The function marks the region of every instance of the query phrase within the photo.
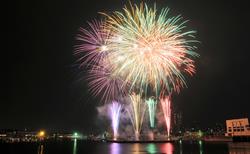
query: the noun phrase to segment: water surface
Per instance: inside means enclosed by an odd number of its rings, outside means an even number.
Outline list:
[[[55,142],[37,143],[25,143],[5,144],[1,144],[0,147],[1,151],[5,151],[9,154],[250,154],[250,143],[244,143],[222,142],[206,142],[198,141],[167,143],[111,143],[99,142],[101,143],[81,141],[74,140],[74,141]]]

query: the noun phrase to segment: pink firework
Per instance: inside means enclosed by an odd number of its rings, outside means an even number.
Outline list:
[[[111,106],[110,107],[110,113],[109,115],[112,122],[113,135],[113,139],[116,140],[118,136],[118,131],[119,125],[120,115],[122,107],[122,105],[115,101],[113,101]]]
[[[113,76],[108,67],[100,66],[92,66],[92,68],[89,72],[89,74],[88,78],[89,82],[88,84],[90,88],[89,89],[93,96],[101,96],[101,99],[104,103],[109,102],[113,100],[119,100],[119,98],[127,95],[128,88],[127,84],[124,83],[122,79],[118,78],[117,76]]]
[[[97,21],[95,20],[93,21],[88,23],[89,27],[88,29],[80,28],[79,33],[76,38],[77,42],[78,40],[78,45],[75,46],[75,50],[74,54],[79,57],[78,61],[80,62],[80,66],[88,65],[93,64],[98,64],[104,59],[106,55],[108,50],[107,47],[107,41],[110,35],[110,33],[106,26],[105,22],[101,21]]]
[[[87,79],[89,82],[89,89],[91,93],[95,96],[101,96],[101,100],[105,102],[115,100],[117,100],[118,96],[124,96],[126,93],[126,86],[121,78],[117,76],[112,75],[111,70],[112,68],[109,61],[108,56],[108,39],[111,34],[107,27],[106,23],[103,21],[98,21],[94,20],[93,22],[89,22],[89,28],[87,29],[80,28],[80,32],[77,36],[77,40],[79,41],[79,45],[76,46],[75,54],[80,57],[78,60],[80,62],[80,66],[88,66],[89,74]]]
[[[162,109],[164,116],[165,121],[167,129],[167,133],[168,137],[170,136],[171,122],[171,105],[170,96],[164,96],[160,98],[160,102],[161,102]]]

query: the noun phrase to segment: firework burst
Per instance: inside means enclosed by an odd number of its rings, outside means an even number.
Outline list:
[[[113,67],[112,72],[115,76],[119,76],[123,77],[125,82],[131,83],[131,90],[135,87],[141,91],[139,92],[147,92],[148,87],[149,88],[153,89],[157,94],[164,87],[170,92],[173,90],[178,91],[182,87],[186,85],[184,76],[181,72],[185,72],[191,75],[195,72],[194,61],[190,58],[198,56],[198,54],[194,52],[195,46],[188,45],[196,41],[193,35],[196,31],[185,31],[185,23],[188,21],[182,21],[182,16],[168,17],[169,9],[162,9],[158,15],[157,12],[156,7],[150,8],[146,5],[141,4],[138,8],[136,4],[129,9],[125,7],[123,12],[114,12],[113,15],[106,15],[107,17],[108,28],[113,30],[112,36],[108,39],[109,43],[107,46],[111,53],[109,56]]]
[[[98,66],[92,66],[92,68],[89,72],[88,78],[86,79],[90,82],[88,84],[90,88],[89,89],[90,92],[95,96],[101,96],[101,100],[106,103],[107,102],[109,102],[113,100],[119,100],[119,98],[121,98],[127,95],[128,91],[128,85],[125,84],[122,79],[115,76],[111,73],[109,68],[100,66],[96,65]]]
[[[99,21],[93,20],[92,22],[88,22],[89,27],[86,29],[84,28],[80,28],[79,33],[76,38],[78,42],[78,43],[75,48],[75,53],[74,53],[77,57],[81,57],[77,60],[80,62],[80,66],[88,65],[100,65],[100,63],[104,60],[107,55],[108,51],[107,46],[108,42],[107,41],[110,35],[110,31],[109,30],[105,28],[107,24],[103,21]]]
[[[194,46],[197,42],[194,36],[196,32],[192,30],[187,30],[186,25],[187,21],[183,19],[180,15],[176,16],[170,16],[168,7],[157,12],[156,5],[152,8],[148,7],[147,4],[142,3],[139,5],[130,5],[130,7],[124,7],[122,12],[116,11],[110,14],[101,13],[105,19],[101,21],[94,20],[88,23],[88,28],[81,28],[77,38],[78,43],[76,46],[75,54],[79,59],[80,67],[84,66],[88,74],[87,78],[90,92],[95,96],[100,96],[103,102],[109,102],[122,100],[128,96],[130,97],[130,103],[127,108],[134,129],[136,141],[138,140],[142,125],[145,111],[148,104],[150,120],[150,125],[153,129],[157,101],[149,98],[159,98],[165,118],[167,128],[168,136],[170,132],[171,118],[171,104],[170,97],[171,93],[175,92],[179,93],[182,88],[187,87],[185,80],[187,74],[191,76],[195,73],[194,59],[199,56],[195,51],[196,47]],[[120,106],[116,105],[119,103],[114,103],[111,109],[115,117],[120,113]],[[114,130],[114,137],[117,136],[118,125],[116,117],[116,122],[112,123]],[[142,103],[142,98],[149,99]]]
[[[199,55],[193,51],[196,47],[190,44],[197,42],[194,38],[195,31],[189,31],[185,30],[185,25],[187,21],[181,21],[183,20],[181,16],[169,17],[169,8],[163,9],[158,13],[156,7],[150,8],[145,4],[142,3],[140,6],[135,5],[130,8],[125,7],[123,12],[116,11],[111,15],[103,14],[106,16],[106,20],[101,22],[95,21],[89,24],[89,29],[80,28],[80,34],[76,37],[81,43],[76,48],[75,54],[80,56],[79,60],[81,64],[89,66],[98,77],[96,78],[91,77],[93,80],[90,85],[92,90],[95,95],[100,93],[104,89],[101,85],[107,85],[110,80],[109,76],[112,76],[112,82],[114,78],[121,80],[124,85],[129,85],[128,94],[137,91],[141,94],[147,94],[148,91],[154,92],[157,98],[159,93],[163,88],[169,93],[173,91],[179,92],[181,88],[186,86],[184,75],[184,73],[191,75],[195,74],[195,68],[193,58]],[[113,92],[112,88],[109,88],[104,94],[112,94]],[[108,71],[108,79],[106,73],[103,73],[103,68]],[[110,86],[117,86],[110,83]]]

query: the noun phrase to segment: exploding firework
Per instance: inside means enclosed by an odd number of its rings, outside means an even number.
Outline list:
[[[150,123],[150,127],[153,128],[155,127],[155,117],[157,101],[153,100],[155,99],[150,98],[147,100],[146,101],[148,107],[149,119]]]
[[[161,105],[164,116],[165,124],[166,122],[167,133],[168,137],[170,136],[171,122],[171,103],[170,96],[164,96],[160,98]]]
[[[111,106],[110,107],[110,116],[112,123],[113,135],[113,139],[116,140],[118,136],[118,131],[119,125],[120,115],[122,107],[122,105],[117,102],[113,101]]]
[[[157,98],[160,90],[165,89],[169,93],[173,91],[179,92],[181,88],[186,86],[184,74],[194,75],[195,69],[193,58],[197,57],[199,55],[194,51],[196,47],[192,44],[197,42],[194,38],[195,31],[188,31],[184,29],[187,21],[183,20],[181,16],[171,17],[169,15],[169,9],[167,8],[157,12],[156,7],[150,8],[145,4],[142,3],[140,6],[135,5],[131,5],[131,8],[124,7],[124,12],[117,11],[110,15],[105,14],[106,20],[100,22],[96,21],[89,23],[89,29],[80,28],[80,33],[76,38],[81,42],[76,47],[75,55],[79,55],[79,60],[82,65],[90,66],[90,70],[94,68],[98,65],[98,68],[104,68],[109,71],[108,79],[106,73],[99,73],[99,79],[91,78],[94,81],[89,85],[93,90],[94,94],[105,95],[98,88],[103,89],[103,86],[98,86],[101,82],[108,83],[102,79],[106,78],[109,80],[111,76],[123,82],[122,86],[129,85],[128,92],[130,94],[135,91],[141,95],[149,92],[154,92]],[[108,93],[108,89],[105,94],[110,93],[114,97],[112,90]],[[97,84],[92,83],[97,82]]]
[[[88,85],[90,86],[89,91],[95,96],[101,96],[101,100],[104,102],[115,100],[119,100],[118,98],[126,95],[128,87],[127,83],[123,82],[122,78],[115,76],[111,73],[111,65],[109,65],[108,53],[107,43],[108,45],[108,39],[110,36],[110,30],[108,30],[105,21],[98,21],[94,20],[93,22],[89,22],[89,29],[80,28],[80,34],[78,34],[77,39],[80,43],[76,47],[75,55],[80,56],[79,61],[81,66],[85,65],[89,68],[87,80],[89,81]]]
[[[151,129],[155,127],[155,117],[157,101],[151,98],[160,98],[160,100],[166,124],[168,136],[170,135],[171,119],[171,103],[169,95],[173,92],[179,93],[181,89],[187,86],[185,80],[186,75],[192,76],[195,72],[194,59],[199,56],[195,51],[197,42],[194,36],[196,32],[192,30],[187,30],[186,25],[187,21],[183,19],[180,15],[176,16],[170,16],[168,7],[157,12],[156,5],[152,8],[148,7],[147,4],[141,3],[140,6],[131,4],[129,8],[125,6],[122,12],[116,11],[111,14],[100,13],[106,18],[101,21],[88,22],[89,28],[80,28],[80,33],[76,36],[79,43],[76,47],[75,53],[79,58],[80,67],[85,66],[84,70],[88,71],[87,78],[90,92],[95,96],[99,96],[105,102],[109,102],[114,100],[118,101],[130,96],[130,101],[127,110],[134,129],[136,141],[138,140],[142,125],[146,108],[148,106],[150,125]],[[114,133],[114,139],[118,134],[118,126],[121,107],[117,102],[113,102],[111,107],[112,119],[112,126]],[[142,102],[142,98],[149,98],[146,103]]]
[[[134,87],[140,90],[141,93],[146,93],[148,89],[154,90],[157,96],[161,88],[166,88],[170,92],[173,90],[178,91],[182,87],[186,85],[184,76],[181,72],[185,72],[191,75],[195,72],[194,61],[191,59],[199,55],[193,51],[197,47],[189,45],[196,41],[193,35],[196,31],[185,31],[185,25],[187,21],[182,21],[182,16],[168,17],[169,9],[162,9],[158,15],[157,12],[156,7],[150,8],[146,5],[141,4],[140,6],[134,5],[129,10],[126,6],[123,12],[114,12],[113,15],[106,15],[108,19],[107,20],[108,26],[113,32],[109,40],[107,47],[110,51],[109,57],[112,59],[112,72],[115,76],[119,76],[123,77],[125,82],[132,83],[130,88],[132,91]]]
[[[127,111],[130,117],[131,122],[133,126],[135,134],[135,139],[138,140],[139,140],[139,137],[142,125],[144,119],[144,115],[146,110],[146,106],[144,102],[142,102],[141,97],[140,95],[132,94],[130,97],[131,101],[128,108],[127,107]]]
[[[96,64],[100,65],[100,63],[104,60],[107,55],[108,52],[107,47],[108,42],[107,41],[110,35],[110,34],[109,30],[105,28],[106,26],[104,25],[106,25],[104,21],[98,21],[94,20],[94,21],[88,23],[89,27],[88,29],[80,28],[80,32],[77,36],[76,38],[79,43],[76,46],[75,52],[74,54],[78,57],[79,57],[78,61],[80,62],[80,66],[88,65],[96,65]]]
[[[125,84],[122,79],[117,77],[118,76],[113,76],[108,67],[104,67],[100,66],[96,65],[98,66],[92,67],[92,68],[89,72],[88,79],[89,83],[88,84],[90,88],[89,87],[89,91],[95,96],[99,96],[100,94],[102,102],[109,102],[113,100],[119,100],[119,98],[126,96],[128,92],[128,85]]]

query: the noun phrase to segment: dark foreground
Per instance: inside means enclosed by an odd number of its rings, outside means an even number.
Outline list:
[[[39,144],[40,143],[0,143],[0,153],[13,154],[165,154],[211,154],[250,154],[250,142],[246,143],[242,142],[240,143],[226,142],[211,142],[193,141],[177,142],[169,143],[171,142],[165,143],[117,143],[97,142],[93,142],[79,141],[73,140],[75,141],[63,141],[47,142]]]

